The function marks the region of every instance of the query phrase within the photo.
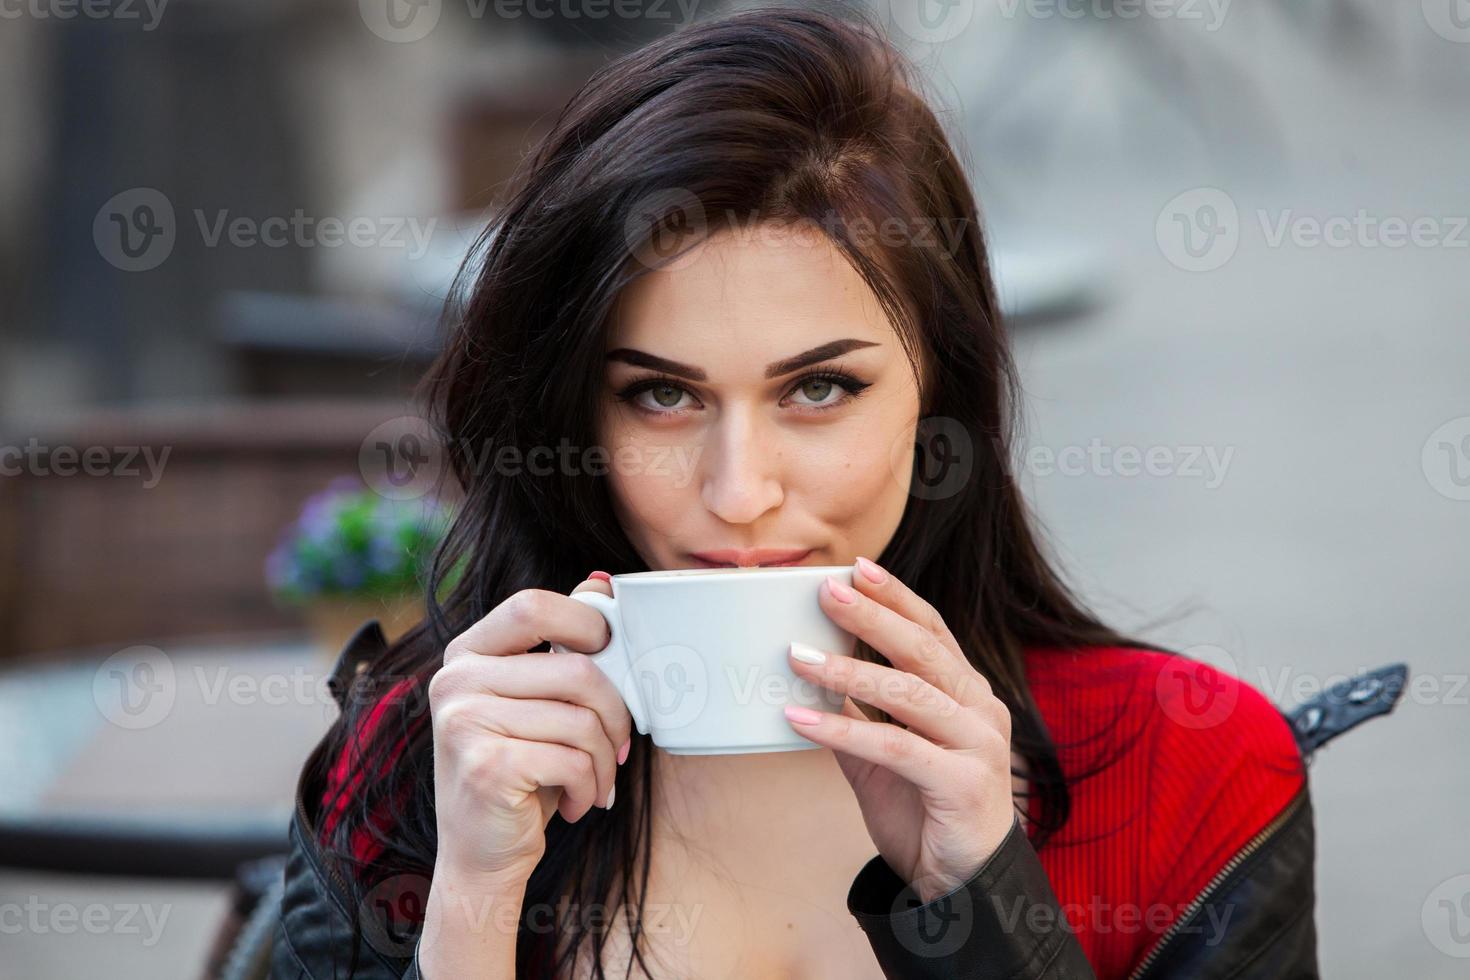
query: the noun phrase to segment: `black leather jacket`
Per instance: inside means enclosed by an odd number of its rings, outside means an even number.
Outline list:
[[[895,980],[979,980],[983,978],[1070,980],[1096,976],[1065,919],[1035,850],[1018,822],[990,859],[961,887],[924,905],[879,855],[855,876],[846,905],[866,934],[885,977]],[[1225,863],[1129,978],[1273,978],[1317,978],[1314,876],[1315,838],[1309,789],[1307,784],[1268,824]],[[303,769],[292,823],[280,923],[273,949],[272,976],[280,980],[323,980],[336,976],[376,980],[419,980],[414,936],[386,933],[372,915],[355,914],[346,887],[325,864],[316,847],[314,803],[320,800],[320,745]],[[1392,664],[1327,689],[1287,714],[1305,759],[1333,737],[1395,706],[1407,672],[1406,666]],[[376,658],[386,646],[381,630],[372,621],[349,642],[334,674],[333,692],[343,691],[360,663]],[[348,953],[359,938],[356,968],[348,973]],[[1228,921],[1224,936],[1203,924]]]

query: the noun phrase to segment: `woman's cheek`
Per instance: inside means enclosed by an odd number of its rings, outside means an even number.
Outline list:
[[[615,497],[624,511],[641,527],[652,527],[655,531],[659,515],[666,515],[677,512],[670,509],[680,502],[681,492],[670,479],[642,470],[631,470],[620,473],[614,472],[613,483]]]
[[[918,425],[919,403],[917,388],[905,387],[902,394],[886,402],[880,416],[873,421],[873,436],[862,447],[863,491],[871,503],[868,513],[871,526],[866,533],[874,538],[867,543],[867,554],[878,555],[885,548],[900,524],[908,504],[913,473],[915,439]]]
[[[799,481],[804,487],[803,497],[820,509],[822,518],[830,526],[844,530],[850,538],[882,537],[884,545],[901,518],[906,503],[908,471],[891,463],[890,437],[882,425],[854,426],[838,435],[832,429],[822,433],[810,444],[794,453],[802,463]],[[911,451],[901,454],[911,462]],[[899,438],[902,434],[895,430],[891,438]]]
[[[696,469],[700,447],[677,439],[647,435],[639,436],[615,426],[603,443],[609,450],[609,477],[614,507],[626,535],[642,551],[667,536],[687,513],[691,494],[697,494]]]

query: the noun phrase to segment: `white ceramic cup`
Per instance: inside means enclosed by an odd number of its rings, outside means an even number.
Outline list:
[[[819,587],[827,575],[851,586],[852,566],[791,566],[770,568],[685,569],[612,575],[612,598],[592,590],[571,595],[598,610],[609,623],[610,643],[590,659],[615,683],[640,733],[651,736],[654,744],[673,754],[733,754],[812,749],[820,746],[796,732],[783,714],[784,705],[793,704],[839,714],[844,696],[797,677],[790,668],[787,651],[794,640],[833,655],[851,656],[855,637],[835,625],[819,607]],[[556,652],[572,652],[553,643]]]

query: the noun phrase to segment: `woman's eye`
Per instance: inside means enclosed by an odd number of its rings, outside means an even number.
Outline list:
[[[684,389],[670,384],[657,384],[644,389],[644,393],[650,398],[657,409],[671,409],[678,408],[681,400],[687,393]]]
[[[869,385],[845,374],[812,375],[797,382],[780,401],[782,405],[813,409],[834,408],[859,395]],[[646,413],[670,415],[702,407],[696,395],[683,385],[670,381],[649,380],[635,383],[617,394],[618,399],[631,403]]]
[[[829,379],[813,378],[802,382],[797,386],[793,393],[800,396],[797,404],[812,405],[819,405],[828,404],[836,400],[832,396],[837,395],[839,399],[844,392],[835,382]]]

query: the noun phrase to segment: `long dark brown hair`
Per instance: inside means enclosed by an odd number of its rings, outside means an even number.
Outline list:
[[[606,478],[583,471],[542,475],[485,464],[499,447],[594,446],[608,316],[621,289],[678,252],[656,246],[673,234],[684,248],[737,222],[815,223],[862,275],[896,325],[922,380],[923,419],[915,452],[914,488],[899,526],[879,561],[936,607],[972,661],[1013,713],[1013,747],[1026,762],[1038,848],[1069,819],[1069,778],[1028,688],[1022,652],[1028,647],[1149,646],[1114,633],[1077,602],[1044,555],[1012,469],[1019,385],[992,284],[984,236],[965,172],[907,64],[870,21],[855,15],[770,7],[690,26],[603,67],[576,94],[514,179],[505,205],[463,272],[445,348],[422,386],[461,500],[456,520],[434,563],[428,619],[371,669],[376,675],[413,678],[421,693],[439,666],[446,643],[515,592],[533,587],[568,592],[594,569],[628,573],[647,567],[618,526]],[[518,976],[567,976],[587,939],[599,979],[605,934],[574,917],[546,929],[544,909],[606,904],[627,916],[640,966],[639,927],[647,882],[654,755],[646,738],[635,734],[629,764],[619,768],[616,809],[595,808],[575,824],[551,817],[544,856],[528,882],[524,908],[542,910],[539,929],[523,917],[517,950]],[[431,732],[421,697],[388,705],[370,736],[354,737],[371,702],[351,702],[327,739],[326,759],[352,749],[354,767],[377,774],[350,793],[329,849],[359,895],[390,876],[430,875],[436,855]],[[370,867],[352,861],[352,835],[369,835],[383,850]],[[959,465],[958,481],[935,467]]]

